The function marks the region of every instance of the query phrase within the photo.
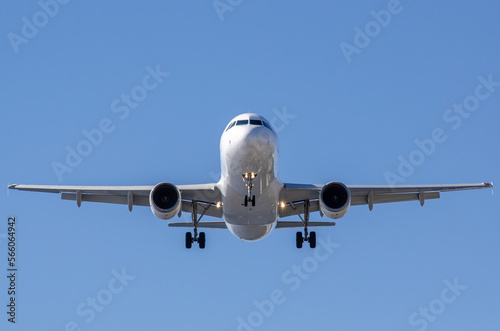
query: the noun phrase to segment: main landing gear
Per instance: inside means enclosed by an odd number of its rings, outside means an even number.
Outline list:
[[[191,249],[194,242],[198,242],[199,248],[204,250],[206,241],[205,233],[200,231],[199,236],[197,230],[198,224],[201,219],[210,206],[209,204],[204,210],[198,219],[197,209],[198,203],[197,201],[192,201],[192,213],[193,229],[193,233],[187,232],[185,236],[185,245],[187,249]]]
[[[206,240],[205,237],[205,233],[201,231],[197,237],[197,231],[195,227],[194,234],[195,238],[191,232],[186,232],[185,240],[186,248],[188,249],[192,248],[192,243],[194,242],[198,242],[199,246],[200,249],[204,249]]]
[[[255,205],[255,195],[252,195],[252,189],[254,185],[252,182],[257,176],[257,173],[246,173],[242,174],[242,175],[247,187],[247,195],[245,196],[243,204],[246,208],[250,202],[253,208]]]
[[[299,213],[299,216],[302,220],[304,224],[304,233],[300,232],[296,232],[296,247],[300,249],[301,248],[302,248],[304,242],[309,242],[310,249],[311,248],[315,248],[316,246],[316,233],[313,231],[309,233],[308,231],[309,213],[309,200],[304,201],[304,218],[302,218]]]

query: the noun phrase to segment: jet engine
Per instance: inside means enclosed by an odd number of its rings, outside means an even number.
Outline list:
[[[343,184],[338,182],[330,182],[323,187],[320,194],[319,200],[321,212],[329,218],[334,219],[338,219],[344,216],[347,212],[349,208],[351,201],[351,197],[349,189]]]
[[[152,211],[155,216],[161,219],[166,220],[173,218],[174,216],[178,214],[181,207],[182,202],[181,197],[181,193],[175,185],[168,183],[159,183],[152,189],[150,193],[149,200]]]

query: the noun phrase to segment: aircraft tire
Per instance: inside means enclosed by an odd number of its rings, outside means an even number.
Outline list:
[[[296,235],[296,246],[298,249],[302,248],[303,244],[303,237],[302,232],[297,232]]]
[[[204,232],[200,232],[198,240],[199,246],[200,249],[204,249],[205,247],[206,239],[205,234]]]
[[[192,236],[191,232],[186,232],[185,239],[185,246],[188,250],[189,249],[192,247]]]
[[[310,248],[315,248],[316,246],[316,234],[314,231],[310,233],[309,238],[309,242]]]

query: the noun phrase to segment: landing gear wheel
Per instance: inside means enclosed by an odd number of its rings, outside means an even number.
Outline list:
[[[198,241],[199,247],[200,249],[204,249],[205,247],[206,237],[205,239],[205,234],[204,232],[200,232],[199,234]]]
[[[244,206],[247,207],[248,205],[248,198],[249,197],[245,196],[244,201]]]
[[[192,246],[193,239],[192,234],[191,232],[186,232],[185,241],[185,245],[187,249],[190,249]]]
[[[303,237],[302,232],[297,232],[296,235],[296,246],[298,249],[302,248],[303,244]]]
[[[253,195],[251,202],[252,202],[252,206],[255,206],[255,195]]]
[[[315,248],[316,246],[316,234],[314,231],[309,234],[309,242],[310,248]]]

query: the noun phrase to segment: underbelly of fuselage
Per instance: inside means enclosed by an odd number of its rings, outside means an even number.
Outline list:
[[[256,240],[264,238],[275,226],[278,216],[278,201],[280,192],[283,185],[276,177],[262,192],[256,190],[252,192],[255,197],[255,207],[252,203],[248,203],[245,207],[245,201],[246,191],[237,191],[227,182],[223,194],[223,204],[224,212],[223,216],[229,230],[238,237],[244,240]]]

